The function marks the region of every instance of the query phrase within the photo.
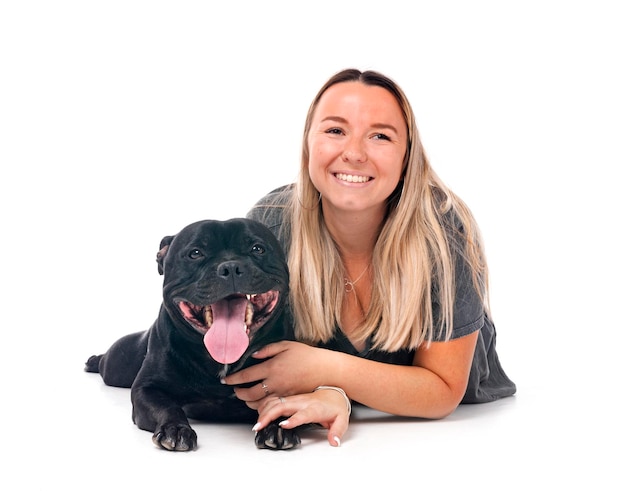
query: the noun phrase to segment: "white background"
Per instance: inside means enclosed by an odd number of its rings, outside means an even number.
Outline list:
[[[622,442],[625,436],[622,413],[624,320],[623,197],[626,122],[625,17],[618,1],[326,1],[62,1],[23,1],[0,3],[0,254],[3,285],[1,357],[2,477],[14,489],[208,488],[295,487],[311,484],[327,486],[414,486],[420,489],[503,489],[564,487],[575,484],[596,489],[624,489]],[[249,428],[198,425],[200,448],[191,454],[173,454],[153,448],[149,434],[132,426],[128,391],[105,387],[98,376],[81,371],[87,356],[103,351],[120,335],[150,327],[159,309],[161,280],[154,260],[160,239],[199,219],[241,217],[265,192],[295,179],[299,164],[301,133],[309,103],[326,78],[346,67],[381,70],[402,85],[413,105],[424,144],[437,173],[471,206],[482,228],[491,269],[493,311],[498,331],[498,350],[505,369],[518,385],[518,396],[493,404],[461,408],[447,420],[430,422],[389,418],[359,410],[340,450],[329,447],[318,434],[306,439],[302,448],[289,454],[255,450]]]

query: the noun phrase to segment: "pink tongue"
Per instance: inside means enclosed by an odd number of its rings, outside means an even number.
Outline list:
[[[212,357],[218,362],[224,364],[228,364],[236,362],[243,354],[249,345],[249,339],[246,332],[245,319],[245,314],[248,300],[242,297],[230,300],[222,300],[212,305],[213,322],[211,327],[204,336],[204,343],[206,348]]]

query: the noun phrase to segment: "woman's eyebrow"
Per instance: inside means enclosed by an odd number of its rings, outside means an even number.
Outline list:
[[[378,129],[385,129],[390,130],[396,133],[398,133],[398,131],[395,126],[389,124],[383,123],[380,123],[372,125],[373,128]]]
[[[342,123],[346,124],[348,123],[346,119],[338,116],[327,116],[320,121],[323,122],[329,121]]]

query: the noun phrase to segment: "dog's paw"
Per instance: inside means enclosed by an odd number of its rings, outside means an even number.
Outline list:
[[[282,450],[287,450],[295,448],[300,445],[301,440],[295,429],[284,429],[278,425],[278,422],[272,422],[271,424],[261,430],[258,431],[255,437],[255,441],[257,448],[261,449]]]
[[[152,440],[155,445],[161,448],[172,451],[188,451],[195,450],[197,446],[197,433],[188,425],[181,425],[170,424],[161,426],[153,435]]]

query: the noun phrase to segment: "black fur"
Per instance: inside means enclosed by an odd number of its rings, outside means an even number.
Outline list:
[[[153,432],[153,442],[163,449],[185,451],[197,448],[197,437],[187,418],[226,422],[254,422],[258,414],[234,396],[233,388],[222,384],[219,380],[226,375],[256,362],[249,356],[265,344],[284,339],[293,339],[292,323],[285,307],[288,294],[289,274],[282,249],[272,233],[260,223],[246,219],[233,219],[226,221],[206,220],[189,225],[176,235],[162,239],[157,258],[159,273],[164,275],[162,304],[158,317],[150,329],[125,336],[114,343],[105,354],[90,357],[84,370],[100,373],[106,385],[131,388],[132,414],[134,423],[141,429]],[[249,345],[239,359],[219,362],[214,359],[203,342],[206,307],[224,299],[243,305],[245,295],[256,295],[247,302],[255,308],[255,320],[248,333]],[[275,422],[255,435],[258,448],[287,449],[299,446],[300,439],[296,431],[283,429]]]

